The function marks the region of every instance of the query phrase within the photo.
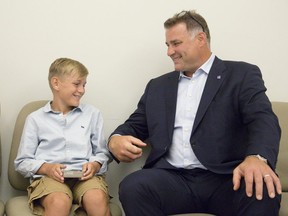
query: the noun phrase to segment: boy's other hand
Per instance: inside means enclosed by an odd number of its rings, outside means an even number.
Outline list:
[[[81,178],[79,179],[82,180],[86,180],[92,178],[100,169],[102,165],[98,162],[97,161],[93,162],[89,162],[84,164],[82,168],[82,172],[83,174]]]

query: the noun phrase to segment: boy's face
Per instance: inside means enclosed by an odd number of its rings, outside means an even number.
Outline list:
[[[80,100],[83,95],[84,95],[87,76],[83,77],[79,77],[79,75],[77,74],[73,74],[71,75],[67,75],[61,78],[57,78],[58,80],[58,85],[56,89],[56,93],[54,93],[54,97],[57,97],[56,101],[58,101],[62,106],[71,107],[75,107],[79,106]]]

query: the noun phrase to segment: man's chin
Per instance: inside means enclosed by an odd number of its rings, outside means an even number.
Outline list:
[[[175,72],[176,71],[182,71],[182,68],[176,65],[174,65]]]
[[[182,71],[183,69],[182,65],[183,67],[183,65],[179,63],[174,62],[174,67],[175,71]]]

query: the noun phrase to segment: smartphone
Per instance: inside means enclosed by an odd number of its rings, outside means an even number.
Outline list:
[[[81,178],[83,173],[82,174],[82,170],[64,170],[64,178]]]

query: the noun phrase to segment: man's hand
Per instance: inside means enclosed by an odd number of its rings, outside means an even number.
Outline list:
[[[140,140],[132,136],[120,136],[116,135],[111,137],[108,146],[109,149],[112,153],[119,161],[124,162],[131,162],[141,157],[142,155],[142,148],[146,146],[146,144]]]
[[[53,179],[62,183],[64,183],[64,180],[63,171],[66,167],[65,165],[59,164],[54,164],[44,163],[42,165],[37,172],[37,174],[45,175]]]
[[[275,187],[278,194],[281,194],[282,190],[280,180],[271,168],[263,161],[255,157],[248,156],[241,164],[234,169],[233,174],[233,183],[234,187],[233,188],[235,191],[239,189],[240,185],[241,178],[243,177],[245,181],[246,187],[246,193],[249,198],[253,195],[253,186],[255,183],[255,187],[256,199],[261,200],[263,196],[263,186],[265,182],[268,192],[270,198],[275,198]]]

